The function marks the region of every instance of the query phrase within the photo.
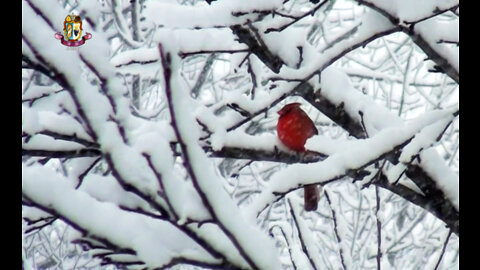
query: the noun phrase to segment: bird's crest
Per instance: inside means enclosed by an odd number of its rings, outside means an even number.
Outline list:
[[[299,102],[296,103],[292,103],[285,105],[282,109],[277,112],[280,116],[284,115],[291,111],[291,110],[295,108],[299,108],[301,105],[301,103],[297,103]]]

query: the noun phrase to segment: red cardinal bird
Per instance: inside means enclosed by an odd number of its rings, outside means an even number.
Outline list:
[[[304,147],[306,140],[314,135],[318,134],[318,131],[313,122],[308,116],[300,107],[301,103],[291,103],[284,106],[278,113],[280,116],[277,125],[277,133],[280,141],[290,149],[299,152],[306,152]],[[319,191],[316,185],[309,185],[304,187],[304,209],[307,211],[316,211],[319,198]]]

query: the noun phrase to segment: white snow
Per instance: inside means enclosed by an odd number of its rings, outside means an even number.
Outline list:
[[[419,33],[428,43],[432,47],[436,53],[440,54],[441,57],[445,58],[452,67],[459,73],[459,46],[449,46],[438,42],[442,40],[453,41],[453,42],[458,41],[458,37],[459,31],[458,23],[449,23],[441,21],[437,18],[434,18],[427,20],[421,22],[415,25],[415,31]]]
[[[121,248],[124,247],[133,248],[137,253],[138,258],[143,261],[151,268],[160,267],[176,257],[181,256],[192,256],[203,261],[213,263],[218,262],[187,236],[167,222],[129,212],[122,211],[114,204],[110,202],[100,202],[90,196],[86,193],[72,188],[65,179],[45,167],[37,165],[27,166],[22,165],[23,177],[22,193],[46,208],[53,209],[61,216],[87,230],[89,234],[100,236]]]
[[[459,4],[459,0],[424,0],[420,1],[410,0],[395,0],[387,2],[379,0],[368,0],[364,2],[369,2],[395,16],[400,19],[401,22],[413,22],[432,15],[436,13],[436,9],[445,10]]]
[[[420,117],[405,121],[374,99],[356,89],[346,74],[357,76],[367,75],[385,82],[405,82],[408,92],[415,88],[411,84],[441,83],[441,91],[446,91],[446,82],[410,74],[402,78],[402,64],[395,56],[392,75],[388,70],[370,70],[375,62],[362,59],[367,68],[361,69],[346,64],[340,68],[330,67],[334,59],[378,34],[398,30],[382,15],[353,1],[336,1],[333,8],[338,10],[324,15],[321,10],[280,32],[263,33],[269,27],[281,27],[292,19],[270,14],[258,21],[261,11],[274,10],[297,17],[310,9],[312,4],[295,1],[271,0],[227,0],[181,4],[174,0],[148,0],[143,6],[140,20],[142,42],[133,40],[128,16],[121,15],[131,4],[127,1],[114,1],[113,7],[101,2],[85,0],[73,7],[75,12],[85,12],[98,26],[94,29],[84,19],[84,31],[93,34],[93,38],[80,48],[68,50],[52,36],[62,29],[67,10],[56,0],[33,0],[22,3],[22,54],[36,61],[48,63],[47,67],[63,73],[68,91],[57,93],[63,86],[30,86],[21,98],[26,99],[51,94],[36,101],[32,106],[27,102],[22,102],[22,132],[32,136],[27,143],[24,137],[22,148],[59,151],[80,149],[83,145],[38,134],[47,131],[97,142],[108,160],[106,165],[114,173],[103,175],[92,172],[85,177],[81,188],[75,189],[79,177],[97,158],[77,158],[64,161],[53,160],[45,166],[23,164],[22,193],[33,201],[88,230],[88,236],[99,236],[122,248],[132,248],[138,255],[111,255],[115,259],[125,261],[143,260],[148,268],[160,268],[175,258],[182,257],[205,263],[221,263],[175,226],[183,226],[206,242],[229,262],[241,268],[249,268],[248,257],[259,269],[281,269],[281,264],[290,264],[290,258],[282,255],[290,252],[298,269],[310,269],[311,265],[289,224],[283,220],[276,221],[286,234],[289,251],[279,248],[264,230],[278,218],[277,208],[263,222],[255,217],[279,197],[272,192],[286,194],[299,218],[299,228],[304,234],[308,251],[317,268],[328,267],[332,249],[338,257],[336,241],[332,242],[323,230],[332,233],[330,223],[321,224],[322,218],[312,218],[312,214],[324,215],[327,211],[320,209],[318,213],[303,213],[297,192],[289,192],[307,184],[324,182],[360,168],[413,137],[403,149],[397,165],[384,170],[390,183],[396,181],[414,155],[420,154],[421,162],[416,162],[435,182],[455,208],[459,209],[458,175],[440,155],[454,151],[437,145],[436,138],[453,119],[451,108],[425,113],[419,110]],[[275,135],[276,114],[273,108],[255,118],[266,132],[250,136],[244,125],[232,131],[226,132],[245,117],[231,109],[215,113],[233,103],[249,113],[256,113],[293,89],[299,81],[268,80],[274,78],[307,80],[326,99],[337,106],[341,104],[352,119],[360,123],[360,110],[369,138],[358,140],[321,133],[309,139],[305,148],[329,155],[323,162],[282,166],[254,162],[250,167],[251,174],[245,174],[236,179],[223,179],[217,171],[219,159],[209,160],[204,152],[197,119],[212,132],[209,141],[214,150],[230,147],[270,151],[276,148],[288,152]],[[177,70],[181,70],[178,53],[196,53],[220,50],[245,50],[245,44],[239,43],[229,27],[250,21],[257,29],[266,46],[286,63],[276,75],[252,53],[248,59],[256,76],[255,99],[250,94],[251,84],[225,83],[210,93],[204,90],[196,101],[189,97],[189,88]],[[157,43],[173,54],[172,97],[179,139],[170,123],[167,108],[159,118],[146,120],[131,115],[128,82],[122,79],[135,74],[141,75],[143,81],[157,80],[158,89],[164,84]],[[458,20],[450,21],[434,17],[415,24],[414,30],[458,71],[458,46],[438,41],[458,41]],[[458,4],[458,0],[391,1],[367,0],[400,19],[401,25],[430,16],[438,9],[447,9]],[[213,70],[212,89],[235,72],[245,77],[246,62],[238,69],[246,53],[218,54]],[[338,229],[342,240],[340,244],[348,268],[355,268],[357,255],[349,250],[357,250],[350,241],[350,212],[341,212],[341,203],[332,193],[332,205],[337,212]],[[118,206],[158,213],[154,208],[139,196],[122,188],[119,181],[132,186],[144,196],[167,211],[172,220],[166,221],[122,210]],[[392,204],[382,203],[379,218],[383,224],[394,223]],[[314,24],[321,25],[322,40],[314,46],[305,39]],[[412,233],[413,238],[394,246],[396,250],[411,244],[422,245],[418,226]],[[49,213],[24,206],[22,215],[33,219],[44,217]],[[373,207],[363,205],[349,194],[342,199],[360,212]],[[186,145],[185,156],[175,156],[169,144],[180,140]],[[249,192],[244,209],[236,206],[238,191],[241,187]],[[398,232],[392,229],[393,241],[382,233],[382,249],[395,242]],[[399,184],[421,194],[421,190],[410,180],[402,179]],[[359,248],[360,255],[376,255],[376,245]],[[436,100],[426,88],[417,89],[435,107]],[[328,42],[356,29],[354,33],[338,43]],[[315,119],[322,129],[334,129],[323,125],[326,117],[321,115]],[[393,269],[384,253],[382,269]],[[63,172],[49,168],[62,161]],[[255,188],[242,186],[245,180],[255,182]],[[104,18],[114,17],[113,25],[104,30],[108,23]],[[299,65],[299,45],[303,48],[303,62]],[[438,255],[437,251],[427,263],[433,266]],[[31,5],[44,13],[40,17]],[[290,99],[297,101],[298,97],[289,97],[277,106]],[[151,62],[148,66],[131,62]],[[194,65],[192,75],[200,69]],[[35,157],[27,164],[35,164]],[[82,119],[81,125],[74,117]]]
[[[143,13],[147,18],[151,18],[153,22],[157,25],[168,28],[185,28],[208,27],[213,27],[217,26],[239,24],[245,22],[248,18],[252,18],[252,15],[235,17],[231,13],[245,12],[253,9],[258,10],[274,10],[282,4],[282,0],[270,0],[266,1],[244,0],[240,1],[228,0],[212,2],[210,6],[205,2],[198,2],[193,6],[180,5],[173,1],[148,1],[145,5],[145,9]]]
[[[383,129],[374,136],[370,138],[362,140],[358,140],[349,147],[337,152],[321,162],[310,164],[298,164],[290,165],[272,176],[267,187],[252,204],[249,209],[252,216],[255,216],[263,210],[266,206],[274,201],[276,197],[273,192],[284,193],[303,185],[318,183],[339,177],[346,174],[348,170],[359,169],[382,155],[387,153],[414,136],[424,128],[444,118],[450,112],[436,112],[417,119],[406,125],[397,126]]]
[[[215,172],[212,165],[208,160],[205,154],[197,142],[199,135],[197,130],[190,128],[196,124],[191,110],[196,106],[187,98],[188,94],[187,89],[179,78],[178,74],[173,73],[171,78],[172,96],[172,101],[177,124],[181,138],[177,138],[185,143],[187,152],[185,153],[188,157],[191,168],[195,178],[196,185],[205,200],[204,203],[210,205],[210,212],[223,226],[223,231],[231,235],[238,245],[252,261],[256,265],[262,269],[272,268],[276,269],[280,268],[274,246],[270,239],[254,224],[250,224],[239,209],[228,195],[222,188],[222,184]],[[179,62],[178,58],[172,52],[172,71],[177,69]],[[171,45],[166,48],[174,46]]]
[[[457,210],[459,210],[459,177],[456,173],[452,172],[449,168],[436,152],[434,148],[430,148],[420,153],[420,157],[422,161],[422,167],[430,177],[432,177],[439,188],[444,192],[447,197],[452,203]]]

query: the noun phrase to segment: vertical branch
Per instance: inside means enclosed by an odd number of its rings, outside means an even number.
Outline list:
[[[141,108],[141,104],[140,99],[141,101],[140,80],[140,75],[136,74],[135,73],[132,77],[132,100],[133,106],[137,109],[135,110],[140,110]]]
[[[138,24],[139,22],[139,18],[138,14],[139,10],[139,5],[138,0],[130,0],[131,6],[132,27],[132,37],[134,41],[140,41],[140,33]]]
[[[255,96],[255,90],[257,86],[256,77],[256,75],[253,70],[251,65],[251,61],[248,53],[247,58],[247,70],[248,72],[251,76],[252,83],[251,94],[251,100],[253,100]]]
[[[191,96],[194,98],[198,97],[199,93],[199,92],[205,81],[209,72],[211,69],[218,54],[214,53],[209,55],[196,82],[194,86],[192,87],[191,92]]]
[[[409,80],[408,76],[410,72],[409,71],[410,66],[411,62],[412,56],[414,49],[413,45],[412,44],[410,52],[408,56],[407,62],[404,73],[403,88],[400,102],[399,113],[398,111],[398,116],[401,116],[402,111],[404,103],[405,94],[409,86]]]
[[[180,146],[184,166],[191,179],[193,185],[200,197],[204,205],[223,233],[228,237],[243,259],[254,269],[261,269],[240,243],[238,237],[221,222],[220,221],[218,215],[204,190],[200,186],[199,180],[192,166],[191,157],[184,141],[184,136],[180,131],[177,121],[177,116],[175,113],[172,94],[173,93],[170,82],[172,73],[171,66],[171,55],[168,53],[164,53],[162,44],[158,43],[159,51],[163,72],[165,84],[165,90],[169,112],[171,119],[171,124]]]
[[[153,173],[154,173],[163,194],[162,194],[168,207],[171,214],[174,220],[178,220],[178,215],[175,210],[171,202],[167,192],[163,184],[162,176],[157,170],[152,162],[151,157],[151,156],[145,153],[141,154],[144,156],[148,163],[148,165],[151,169]]]
[[[380,198],[379,193],[378,186],[375,186],[376,202],[376,215],[377,235],[377,254],[376,258],[377,262],[377,270],[380,270],[381,268],[381,259],[382,255],[381,248],[381,222],[378,215],[379,214],[380,204]]]
[[[289,243],[289,239],[285,233],[283,229],[283,228],[278,225],[274,225],[270,230],[271,231],[273,231],[273,229],[278,227],[282,235],[285,240],[287,245],[290,258],[290,259],[292,263],[292,267],[293,265],[294,270],[297,270],[297,265],[296,267],[295,261],[292,254],[292,246],[290,242]]]
[[[440,256],[434,269],[435,270],[437,270],[440,264],[446,249],[446,247],[448,243],[450,237],[452,233],[452,230],[449,230],[449,232],[443,246]]]
[[[364,122],[363,113],[364,112],[360,111],[358,112],[361,118],[361,124],[365,134],[368,139],[369,136]]]
[[[138,0],[130,0],[131,6],[131,10],[132,32],[132,39],[135,41],[140,41],[140,33],[138,23],[138,19],[139,5]],[[133,76],[132,89],[132,94],[133,104],[136,109],[139,110],[141,109],[141,94],[140,75],[138,74],[134,74]]]
[[[344,270],[346,270],[347,269],[345,265],[343,254],[343,251],[341,245],[341,239],[338,233],[337,226],[336,214],[331,204],[331,201],[328,194],[327,190],[324,189],[324,193],[332,213],[332,217],[334,224],[334,230],[339,246],[339,254],[341,261],[342,266]]]

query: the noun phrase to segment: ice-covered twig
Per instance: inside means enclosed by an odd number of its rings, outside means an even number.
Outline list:
[[[346,268],[344,259],[343,255],[342,244],[341,246],[342,239],[341,239],[337,229],[337,222],[336,213],[332,206],[332,204],[329,196],[327,190],[324,190],[324,194],[326,198],[332,214],[332,217],[334,225],[334,230],[338,244],[338,247],[340,259],[343,268],[344,270],[348,269]]]
[[[284,231],[284,230],[281,226],[277,225],[275,225],[271,227],[269,231],[270,231],[271,234],[273,231],[273,229],[278,228],[280,231],[282,235],[285,240],[286,244],[287,245],[290,258],[293,268],[296,270],[298,269],[296,265],[294,256],[293,255],[293,247],[294,245],[291,240]]]
[[[312,239],[306,239],[308,238],[312,238],[313,236],[314,235],[310,234],[308,228],[305,228],[303,221],[298,220],[298,213],[296,213],[295,209],[296,209],[292,204],[291,200],[287,199],[289,207],[290,207],[290,212],[295,225],[297,229],[298,237],[299,238],[302,249],[302,250],[305,254],[314,270],[317,270],[318,268],[313,258],[317,256],[317,254],[312,254],[314,249],[315,248],[311,246],[315,243]],[[302,224],[299,223],[301,222]],[[304,235],[307,234],[309,235]]]
[[[266,34],[270,32],[280,32],[299,21],[307,16],[311,15],[312,17],[326,2],[327,4],[328,0],[325,0],[319,4],[314,8],[308,12],[307,12],[302,15],[297,17],[293,17],[293,20],[290,22],[289,23],[277,28],[268,28],[264,33]]]
[[[432,31],[432,28],[442,27],[441,23],[435,21],[435,17],[448,11],[455,10],[458,6],[458,1],[445,2],[441,8],[435,6],[436,2],[432,2],[430,9],[426,8],[415,10],[415,12],[405,12],[405,9],[400,9],[403,5],[396,5],[388,4],[373,0],[356,0],[356,1],[377,11],[391,21],[393,24],[398,26],[401,31],[410,36],[415,43],[426,53],[429,58],[436,63],[440,71],[451,77],[455,82],[459,83],[458,55],[458,51],[453,50],[445,47],[440,47],[434,35],[438,35],[437,31]],[[399,7],[398,11],[395,7]]]
[[[192,97],[196,98],[198,96],[199,92],[205,81],[207,76],[212,68],[212,67],[217,56],[218,55],[214,53],[210,55],[209,55],[206,60],[204,65],[196,81],[194,86],[192,87],[191,92]]]

